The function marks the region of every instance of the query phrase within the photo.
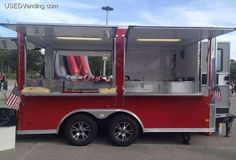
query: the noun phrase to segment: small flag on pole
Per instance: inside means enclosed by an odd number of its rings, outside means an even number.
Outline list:
[[[222,101],[222,96],[220,88],[217,86],[213,89],[213,99],[216,99],[214,100],[219,102]]]
[[[17,110],[19,109],[19,106],[21,101],[20,97],[20,93],[17,87],[15,86],[17,85],[15,85],[11,93],[8,97],[5,104],[11,108]]]

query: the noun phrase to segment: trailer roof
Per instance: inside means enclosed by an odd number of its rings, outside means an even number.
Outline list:
[[[148,47],[153,46],[154,43],[156,47],[157,46],[159,45],[163,46],[168,45],[168,47],[173,46],[173,47],[180,46],[187,46],[205,39],[210,39],[227,33],[232,32],[236,30],[236,28],[211,27],[170,27],[150,26],[129,26],[126,36],[128,40],[128,44],[131,48],[136,46],[139,44],[141,44]],[[155,38],[156,42],[153,41]],[[159,41],[162,40],[162,42]]]
[[[113,44],[113,39],[115,36],[117,27],[113,26],[91,25],[55,24],[46,24],[28,23],[8,24],[0,24],[1,25],[12,30],[25,33],[27,35],[27,39],[38,46],[45,47],[50,46],[55,49],[65,49],[94,50],[95,47],[97,51],[98,50],[112,50]],[[137,47],[140,43],[144,46],[150,47],[154,46],[158,47],[158,45],[171,47],[170,46],[176,47],[177,46],[186,46],[197,42],[205,39],[209,39],[231,32],[236,30],[236,28],[216,27],[180,27],[158,26],[129,26],[126,36],[128,39],[128,48]],[[180,41],[171,43],[167,42],[162,42],[160,43],[147,41],[143,42],[137,41],[137,39],[179,39]],[[72,40],[67,37],[76,37],[98,38],[102,39],[98,41],[78,41]],[[69,39],[65,39],[58,39],[58,37],[66,37]]]
[[[33,43],[37,46],[44,47],[42,48],[50,47],[54,49],[63,50],[67,49],[82,50],[113,50],[113,39],[116,34],[116,27],[108,26],[99,26],[77,25],[73,25],[51,24],[32,24],[28,23],[23,24],[19,23],[20,24],[0,24],[0,25],[18,32],[24,32],[27,36],[27,40]]]

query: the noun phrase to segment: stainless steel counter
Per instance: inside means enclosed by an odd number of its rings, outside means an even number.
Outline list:
[[[125,81],[125,86],[124,91],[129,93],[136,92],[144,93],[148,92],[155,93],[194,93],[195,91],[195,82],[193,81]]]

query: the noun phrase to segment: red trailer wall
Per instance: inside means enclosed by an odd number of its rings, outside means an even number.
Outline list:
[[[142,122],[145,128],[209,128],[209,108],[208,101],[207,97],[161,97],[126,97],[125,100],[126,105],[114,107],[114,103],[115,97],[25,97],[21,107],[20,126],[20,130],[37,130],[56,129],[61,119],[68,113],[77,109],[95,109],[103,108],[111,109],[113,108],[129,110],[138,116]]]

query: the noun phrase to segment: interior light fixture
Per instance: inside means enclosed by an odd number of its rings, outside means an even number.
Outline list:
[[[143,39],[139,38],[141,39],[137,39],[137,41],[144,42],[179,42],[182,40],[180,39]]]
[[[56,39],[61,40],[74,40],[89,41],[101,41],[102,39],[103,38],[89,37],[67,37],[59,36],[57,37],[56,38]]]

